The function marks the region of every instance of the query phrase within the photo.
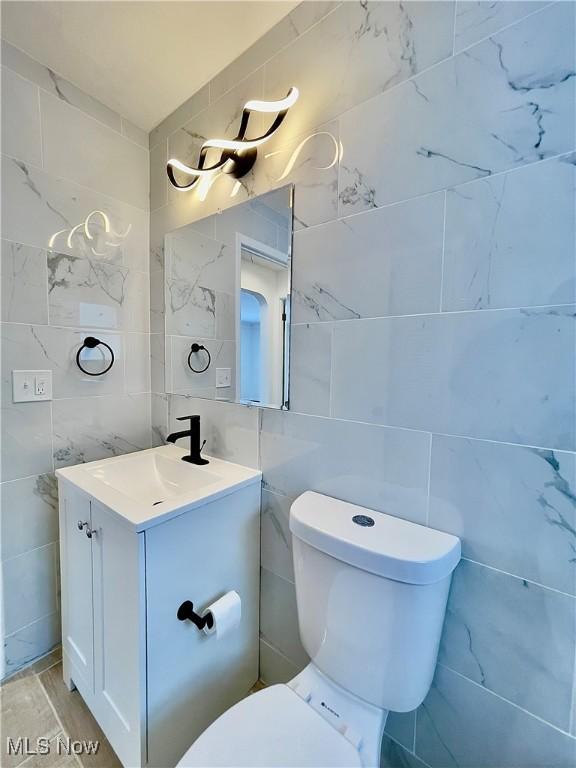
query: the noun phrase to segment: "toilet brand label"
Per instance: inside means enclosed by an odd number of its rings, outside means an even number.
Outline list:
[[[365,527],[370,527],[374,526],[375,522],[373,518],[366,515],[360,514],[352,517],[352,521],[356,524]]]
[[[341,716],[336,712],[336,711],[332,709],[323,701],[320,702],[322,708],[323,708],[328,711],[333,715],[338,718]]]

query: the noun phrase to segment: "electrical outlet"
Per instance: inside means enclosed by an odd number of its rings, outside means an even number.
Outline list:
[[[13,403],[21,402],[44,401],[52,400],[52,371],[48,370],[39,370],[35,371],[23,370],[12,370],[13,386]]]
[[[231,386],[231,368],[216,368],[216,382],[215,384],[216,388],[223,388]]]

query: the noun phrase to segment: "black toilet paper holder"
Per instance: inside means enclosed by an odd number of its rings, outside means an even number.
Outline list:
[[[198,630],[202,630],[206,627],[211,630],[215,622],[212,613],[209,612],[203,617],[197,614],[194,610],[194,606],[192,602],[186,599],[179,607],[177,613],[177,618],[181,621],[189,620],[196,626]]]

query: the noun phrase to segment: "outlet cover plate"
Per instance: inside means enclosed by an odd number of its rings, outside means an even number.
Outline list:
[[[52,370],[12,370],[13,394],[13,403],[48,401],[52,400]]]

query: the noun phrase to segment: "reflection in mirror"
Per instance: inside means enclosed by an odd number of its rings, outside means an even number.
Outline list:
[[[292,186],[287,186],[171,232],[165,238],[166,292],[166,388],[167,392],[283,408],[288,405],[290,288],[292,234]]]

